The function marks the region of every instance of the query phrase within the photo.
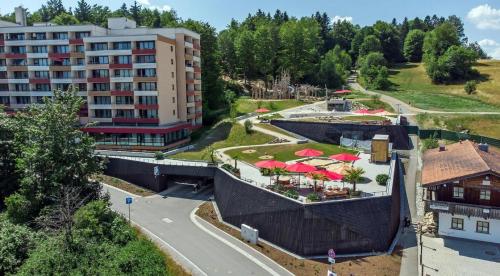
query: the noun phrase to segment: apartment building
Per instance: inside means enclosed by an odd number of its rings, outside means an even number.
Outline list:
[[[443,145],[439,148],[426,151],[423,157],[422,185],[425,189],[424,198],[427,210],[438,214],[438,234],[445,236],[498,243],[500,239],[500,149],[484,144],[476,144],[470,141],[462,141],[462,142],[449,145]]]
[[[83,129],[94,135],[100,147],[107,148],[162,149],[173,147],[189,141],[189,133],[202,125],[202,112],[200,42],[200,35],[185,28],[151,28],[137,27],[135,21],[124,18],[109,18],[107,28],[91,25],[81,25],[61,26],[48,23],[37,23],[32,26],[26,26],[25,11],[21,8],[16,8],[16,24],[0,21],[0,102],[9,113],[24,109],[29,104],[42,102],[43,97],[50,97],[55,89],[67,89],[72,86],[78,89],[78,94],[84,98],[87,104],[81,108],[80,119],[82,124],[96,123]]]

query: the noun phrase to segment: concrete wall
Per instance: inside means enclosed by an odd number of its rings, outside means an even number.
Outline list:
[[[404,126],[392,125],[385,126],[383,125],[370,125],[354,124],[332,123],[310,122],[291,121],[279,120],[272,120],[271,124],[313,140],[321,142],[336,144],[340,144],[340,137],[343,135],[354,135],[359,136],[358,140],[367,140],[372,139],[375,134],[385,134],[389,135],[390,141],[393,145],[393,149],[407,150],[412,148],[408,133]]]
[[[500,243],[500,220],[492,219],[487,219],[470,216],[470,217],[465,216],[461,215],[453,215],[449,213],[439,212],[439,229],[438,231],[439,235],[447,236],[451,237],[469,239],[496,243]],[[484,221],[489,222],[489,234],[479,233],[476,232],[476,225],[477,221]],[[463,219],[464,225],[464,229],[462,230],[451,229],[451,221],[452,217],[459,218]]]

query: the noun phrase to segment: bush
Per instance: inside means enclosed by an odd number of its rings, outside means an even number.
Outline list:
[[[163,152],[159,151],[154,153],[156,154],[154,155],[156,160],[163,160],[165,158],[165,154]]]
[[[0,275],[4,275],[16,272],[18,268],[28,256],[28,252],[35,246],[35,234],[28,228],[26,226],[16,225],[1,217],[0,218]]]
[[[271,170],[266,168],[261,168],[260,171],[263,177],[264,176],[270,176],[271,174]]]
[[[376,180],[379,185],[386,186],[389,179],[389,176],[386,174],[380,174],[376,176]]]
[[[245,131],[248,135],[249,134],[252,132],[253,125],[251,121],[247,119],[244,123]]]
[[[10,220],[15,223],[24,223],[29,221],[37,214],[33,214],[32,205],[36,202],[30,202],[25,196],[18,193],[14,193],[5,199],[5,203],[7,208],[7,214]]]
[[[314,193],[311,193],[307,195],[307,199],[312,202],[317,202],[321,200],[320,196],[318,194]]]
[[[357,191],[350,190],[350,196],[353,197],[357,197],[361,196],[361,192],[362,192],[361,190],[357,190]]]
[[[286,196],[293,199],[298,199],[299,195],[297,191],[295,190],[288,190],[283,194]]]
[[[475,81],[468,81],[465,83],[464,90],[468,95],[473,94],[476,90],[477,86],[477,82]]]
[[[424,150],[438,148],[439,146],[439,142],[435,133],[431,138],[425,139],[423,141],[423,146]]]

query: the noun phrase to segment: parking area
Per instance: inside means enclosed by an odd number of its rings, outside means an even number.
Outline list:
[[[480,276],[491,275],[499,275],[500,271],[500,244],[487,243],[451,238],[434,238],[423,236],[423,257],[424,271],[423,275],[454,275]]]

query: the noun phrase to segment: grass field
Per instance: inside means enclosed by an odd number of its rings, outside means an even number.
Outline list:
[[[431,114],[417,114],[417,120],[420,126],[424,128],[430,128],[445,129],[453,131],[458,131],[469,130],[473,134],[477,134],[494,138],[500,139],[500,115],[453,115]]]
[[[480,71],[483,80],[478,84],[476,93],[472,95],[468,95],[463,91],[464,83],[445,85],[441,85],[433,84],[425,71],[425,66],[421,63],[410,63],[400,64],[394,67],[391,71],[390,80],[394,86],[394,90],[382,92],[406,102],[411,102],[411,104],[419,108],[432,110],[455,111],[497,111],[500,107],[500,61],[481,61],[474,67]]]
[[[249,134],[246,133],[244,127],[239,124],[225,121],[213,127],[214,128],[204,134],[195,145],[195,149],[170,156],[168,158],[195,160],[205,160],[209,161],[211,157],[209,147],[210,146],[214,149],[218,149],[227,147],[260,144],[264,144],[274,139],[274,137],[255,131]]]
[[[236,101],[236,108],[239,115],[241,115],[253,112],[259,108],[264,108],[268,109],[273,112],[282,110],[302,105],[305,103],[295,100],[257,100],[246,98],[241,98]]]
[[[355,100],[358,102],[364,105],[370,109],[383,109],[387,111],[392,113],[396,111],[387,103],[380,100],[375,101],[371,99],[363,99],[361,100]]]
[[[270,130],[287,136],[291,136],[290,134],[282,129],[281,129],[270,124],[259,123],[254,125],[268,130]]]
[[[249,163],[254,163],[260,161],[259,157],[265,155],[273,155],[275,160],[283,161],[283,162],[287,161],[302,158],[294,155],[295,152],[306,148],[310,148],[318,150],[323,151],[325,157],[331,155],[339,153],[346,152],[352,153],[356,152],[345,148],[341,148],[337,145],[326,144],[318,143],[304,143],[306,144],[282,145],[268,146],[262,147],[258,147],[252,148],[256,151],[253,153],[243,153],[244,150],[248,150],[248,148],[244,149],[237,149],[226,151],[226,153],[233,158],[236,157],[240,160],[245,161]]]

